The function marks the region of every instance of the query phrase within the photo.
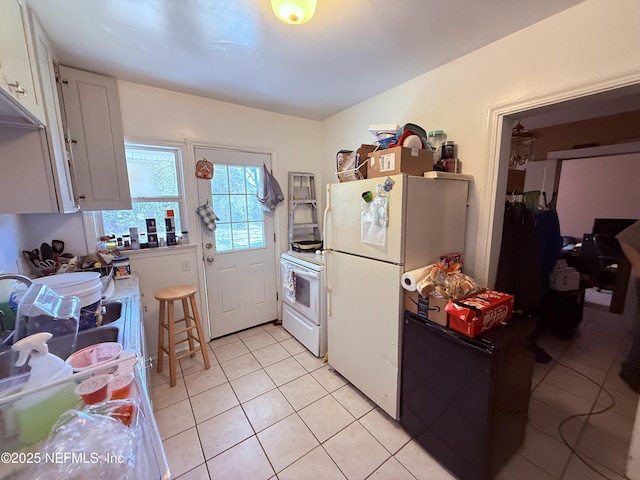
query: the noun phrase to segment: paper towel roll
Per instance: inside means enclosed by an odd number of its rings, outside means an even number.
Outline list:
[[[419,281],[425,276],[428,270],[432,268],[433,264],[426,266],[422,267],[404,273],[401,278],[401,284],[403,288],[409,291],[416,291],[416,286]]]

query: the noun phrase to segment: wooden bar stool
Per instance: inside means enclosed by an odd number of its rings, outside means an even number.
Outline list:
[[[194,357],[198,351],[202,352],[205,368],[209,370],[210,366],[206,348],[204,344],[204,335],[195,299],[197,288],[192,286],[177,286],[160,290],[153,295],[160,303],[158,341],[158,363],[157,372],[163,372],[163,356],[165,352],[169,357],[170,379],[170,387],[176,386],[176,360],[189,356]],[[174,315],[174,301],[182,301],[184,318],[175,320]],[[184,342],[188,342],[189,350],[178,355],[176,353],[176,346]],[[174,325],[181,322],[186,323],[184,328],[176,330]],[[176,342],[176,336],[186,333],[186,338]],[[168,345],[164,344],[165,330],[168,337]]]

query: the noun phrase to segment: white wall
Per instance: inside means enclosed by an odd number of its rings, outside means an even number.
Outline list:
[[[594,218],[640,218],[640,190],[638,183],[640,176],[640,154],[621,155],[567,160],[563,160],[558,191],[557,208],[562,234],[582,238],[583,234],[591,232]]]
[[[62,240],[65,244],[64,252],[79,256],[85,255],[91,251],[95,251],[95,242],[92,238],[88,246],[84,233],[82,213],[74,213],[72,214],[27,214],[19,216],[21,226],[24,239],[21,249],[30,250],[40,247],[41,243],[46,242],[50,244],[53,239]]]
[[[538,97],[544,101],[560,92],[567,96],[584,90],[589,81],[601,84],[600,80],[640,69],[640,29],[638,23],[640,4],[637,0],[587,0],[579,5],[514,34],[329,118],[323,122],[322,149],[322,177],[324,182],[335,182],[335,153],[341,149],[352,149],[372,139],[366,128],[372,123],[416,123],[427,130],[444,129],[449,139],[456,142],[464,173],[474,175],[467,226],[465,271],[482,282],[491,282],[491,276],[485,256],[489,255],[487,244],[493,232],[499,238],[501,233],[502,211],[495,192],[504,192],[506,187],[506,165],[497,177],[491,173],[498,160],[494,142],[497,129],[503,126],[492,124],[492,108],[503,105],[536,104]],[[496,269],[498,251],[494,240],[491,253],[491,268]],[[372,74],[380,74],[384,65],[372,68]],[[494,219],[494,202],[498,205]]]
[[[125,82],[118,82],[125,138],[164,140],[241,148],[257,151],[272,153],[272,170],[286,195],[288,171],[310,171],[320,176],[321,157],[320,152],[320,123],[226,103]],[[275,214],[275,221],[281,252],[287,250],[287,201],[277,207]],[[189,215],[189,231],[193,241],[197,242],[200,230],[195,214],[197,200],[195,191],[187,189]],[[185,175],[187,182],[195,178],[195,161],[192,150],[185,162]]]
[[[0,244],[0,273],[22,273],[19,268],[16,262],[20,257],[21,253],[22,237],[18,222],[18,216],[9,214],[0,214],[0,237],[2,240]]]

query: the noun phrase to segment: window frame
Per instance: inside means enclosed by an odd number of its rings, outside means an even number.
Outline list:
[[[187,201],[185,194],[184,167],[184,163],[186,148],[184,144],[164,141],[125,139],[125,157],[127,148],[131,148],[146,149],[151,151],[155,150],[167,152],[175,152],[176,162],[176,176],[178,191],[178,196],[148,197],[131,197],[132,204],[135,202],[164,202],[169,201],[177,203],[180,210],[181,230],[188,231],[189,226],[188,222]],[[105,232],[102,215],[102,211],[92,211],[88,212],[82,212],[85,226],[85,234],[87,241],[87,248],[89,252],[95,251],[95,246],[90,239],[95,238],[96,243],[100,236],[112,234],[114,232]]]

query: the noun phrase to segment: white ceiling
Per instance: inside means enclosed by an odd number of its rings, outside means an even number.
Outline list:
[[[269,0],[26,0],[37,15],[60,63],[129,81],[314,120],[320,120],[583,1],[572,0],[319,0],[315,17],[303,25],[288,25],[277,20],[271,11]]]

